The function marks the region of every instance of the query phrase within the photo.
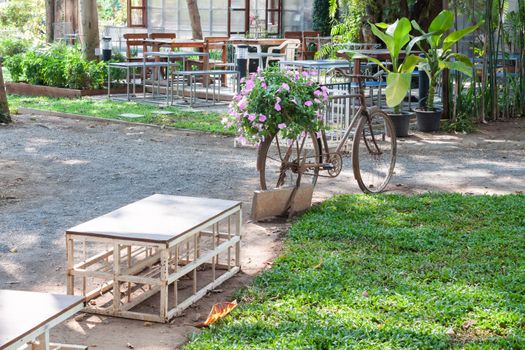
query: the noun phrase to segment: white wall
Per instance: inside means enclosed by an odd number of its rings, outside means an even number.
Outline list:
[[[178,37],[183,38],[191,37],[191,28],[188,11],[186,4],[186,0],[148,0],[148,31],[167,31],[176,32]],[[204,36],[219,35],[227,35],[227,30],[228,4],[227,0],[198,0],[199,10],[201,18],[201,22]],[[288,31],[311,30],[312,22],[312,0],[283,0],[283,27],[284,31]],[[264,14],[265,0],[251,0],[251,14],[264,18]]]

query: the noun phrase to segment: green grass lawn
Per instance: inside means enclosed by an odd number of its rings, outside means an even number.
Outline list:
[[[174,107],[163,108],[162,111],[170,111],[175,114],[169,115],[159,115],[154,112],[161,109],[157,106],[131,102],[111,101],[107,99],[95,100],[86,98],[74,99],[68,99],[41,97],[25,97],[13,95],[8,95],[8,102],[11,109],[15,110],[22,107],[52,111],[70,113],[104,118],[115,119],[169,126],[200,131],[233,135],[233,130],[225,130],[221,122],[223,115],[216,112],[189,111]],[[143,114],[144,118],[130,119],[119,117],[123,113]]]
[[[251,285],[238,292],[239,307],[226,318],[193,338],[185,349],[456,349],[525,349],[525,195],[495,196],[468,196],[457,194],[429,194],[410,197],[395,195],[370,196],[362,195],[341,195],[327,201],[305,214],[293,225],[285,242],[283,255],[276,260],[272,268],[258,276]]]

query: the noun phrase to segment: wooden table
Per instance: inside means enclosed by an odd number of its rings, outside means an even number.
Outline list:
[[[34,342],[24,348],[36,350],[46,349],[57,349],[70,350],[87,349],[86,346],[59,344],[49,344],[49,330],[53,327],[61,323],[79,311],[84,307],[83,302],[84,298],[78,296],[62,295],[25,291],[5,290],[0,290],[0,349],[13,350],[18,349],[30,342]]]
[[[67,294],[75,294],[75,279],[80,279],[82,283],[81,293],[89,303],[84,311],[107,315],[158,322],[167,322],[240,270],[240,246],[242,217],[241,202],[215,199],[176,196],[156,194],[70,229],[66,231],[67,267]],[[158,293],[160,297],[158,311],[131,310]],[[82,250],[75,250],[76,243],[82,243]],[[88,292],[88,284],[93,285],[94,289]],[[97,253],[88,257],[87,251]],[[180,286],[185,293],[179,293]]]

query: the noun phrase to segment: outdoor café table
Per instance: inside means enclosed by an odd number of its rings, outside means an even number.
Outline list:
[[[209,58],[209,53],[207,52],[172,51],[162,51],[160,52],[145,52],[143,55],[143,60],[145,65],[149,57],[150,58],[154,58],[157,60],[161,58],[168,59],[165,63],[167,65],[166,72],[166,76],[169,81],[169,89],[166,90],[167,94],[166,99],[168,104],[173,104],[173,79],[176,74],[176,70],[174,62],[171,60],[178,59],[182,59],[182,67],[186,67],[186,59],[190,57],[201,57],[206,58],[207,62]],[[144,70],[144,81],[146,81],[146,70]],[[144,89],[144,98],[146,98],[146,89]]]
[[[99,314],[166,323],[240,270],[240,246],[242,217],[241,202],[225,200],[155,194],[70,229],[66,231],[67,273],[67,294],[75,294],[75,279],[82,280],[81,292],[88,303],[85,311]],[[157,310],[139,304],[151,297],[160,295]],[[87,286],[90,281],[98,281],[89,285],[96,288],[88,292]],[[76,249],[78,243],[83,249]],[[94,254],[88,257],[87,251]]]
[[[138,69],[142,69],[144,78],[143,82],[145,85],[145,80],[146,68],[167,67],[167,63],[163,62],[109,62],[108,65],[108,98],[111,98],[111,69],[122,69],[126,71],[126,100],[130,102],[132,94],[134,97],[136,94],[136,86],[135,71]],[[157,82],[160,88],[160,81]]]
[[[259,46],[278,46],[285,42],[288,39],[276,38],[231,38],[228,42],[232,45],[238,45]]]
[[[0,290],[0,349],[4,350],[13,350],[18,349],[30,342],[38,341],[24,348],[36,350],[39,349],[61,349],[65,350],[80,349],[87,349],[87,346],[59,344],[49,344],[49,330],[72,316],[84,307],[83,303],[84,298],[79,296],[61,295],[26,291],[8,290]]]
[[[317,74],[318,82],[321,82],[321,73],[323,70],[327,71],[327,70],[339,68],[344,69],[350,69],[351,63],[347,60],[287,60],[281,61],[279,63],[281,69],[288,67],[297,68],[301,70],[307,69],[308,70],[315,70]]]

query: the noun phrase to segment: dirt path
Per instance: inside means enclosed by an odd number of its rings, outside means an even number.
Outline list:
[[[233,138],[149,127],[35,116],[16,116],[14,124],[0,128],[0,287],[65,293],[65,254],[63,234],[67,228],[154,193],[161,193],[243,200],[246,219],[249,213],[252,191],[257,187],[254,150],[249,148],[233,148]],[[456,191],[472,193],[522,193],[525,189],[525,119],[484,127],[474,135],[416,135],[399,142],[398,161],[390,192],[417,193],[427,191]],[[243,272],[220,288],[225,292],[211,294],[169,325],[147,324],[143,322],[94,316],[81,316],[54,330],[52,334],[55,340],[90,345],[99,349],[125,349],[128,343],[139,349],[172,349],[183,343],[195,329],[192,325],[206,317],[212,303],[226,299],[234,289],[245,284],[257,273],[268,266],[279,251],[281,235],[290,224],[282,220],[260,224],[246,222],[243,244]],[[318,201],[337,193],[355,193],[358,189],[349,169],[345,169],[340,178],[333,180],[322,179],[316,189],[314,200]]]

